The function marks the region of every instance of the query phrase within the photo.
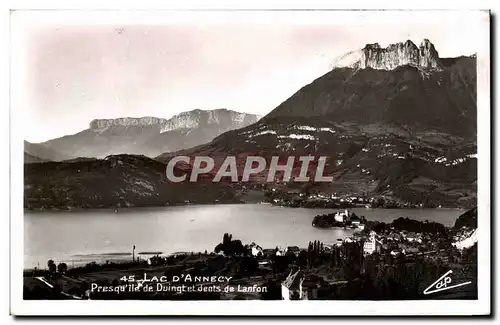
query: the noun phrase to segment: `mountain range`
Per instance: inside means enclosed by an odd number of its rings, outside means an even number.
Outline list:
[[[425,40],[419,49],[412,41],[390,45],[384,50],[377,46],[367,46],[362,50],[372,54],[362,56],[363,64],[346,67],[338,66],[295,93],[258,122],[247,127],[222,134],[209,143],[180,152],[187,156],[208,155],[220,162],[225,155],[238,155],[241,169],[247,156],[257,154],[265,157],[299,155],[328,156],[326,172],[334,176],[333,183],[314,184],[318,190],[339,193],[364,193],[375,194],[414,204],[428,206],[474,206],[476,198],[477,165],[476,128],[477,119],[476,92],[476,60],[475,56],[441,59],[431,43]],[[174,154],[162,154],[158,159],[166,163]],[[266,168],[254,181],[259,182],[266,178]],[[373,48],[377,49],[378,54],[373,54]],[[294,173],[300,172],[298,165]]]
[[[410,41],[393,44],[385,48],[375,43],[366,45],[362,50],[350,52],[337,60],[333,69],[302,88],[260,120],[256,118],[217,136],[211,141],[192,142],[184,140],[189,135],[184,127],[161,133],[167,123],[161,120],[147,119],[155,129],[156,136],[145,136],[132,124],[124,126],[121,120],[92,121],[90,128],[76,135],[49,141],[43,144],[66,155],[102,156],[115,152],[106,147],[105,142],[111,142],[114,149],[124,142],[122,151],[152,154],[165,151],[154,159],[163,166],[175,155],[202,155],[214,157],[216,164],[215,172],[227,155],[237,155],[238,169],[242,168],[247,156],[258,155],[267,158],[277,155],[283,157],[305,155],[328,156],[325,173],[335,177],[332,183],[306,184],[318,191],[343,194],[352,193],[386,197],[403,203],[425,206],[469,207],[476,206],[477,150],[476,57],[441,58],[431,41],[424,40],[419,47]],[[57,171],[64,167],[57,163],[30,164],[25,166],[27,194],[30,198],[37,193],[54,191],[54,182],[67,190],[68,199],[57,206],[64,206],[66,202],[77,202],[81,195],[77,188],[93,189],[88,194],[109,197],[104,206],[112,205],[113,201],[96,183],[88,182],[89,177],[98,181],[110,173],[110,164],[97,160],[85,162],[85,176]],[[219,184],[217,190],[234,200],[242,184]],[[166,181],[150,184],[153,193],[164,193],[163,187],[174,186]],[[40,170],[52,176],[50,189],[45,186],[39,174]],[[252,179],[253,185],[260,185],[267,177],[267,169]],[[291,182],[282,185],[277,178],[277,185],[288,188],[305,186]],[[137,168],[132,163],[122,164],[135,176]],[[80,151],[84,143],[92,143],[92,152]],[[127,188],[113,187],[112,193],[130,192]],[[199,186],[211,186],[211,174]],[[169,144],[161,147],[160,142],[162,136]],[[155,144],[153,151],[145,147],[150,143]],[[114,130],[120,130],[117,139],[113,138]],[[182,166],[183,170],[189,173],[191,166]],[[40,207],[33,198],[31,207]],[[101,206],[88,201],[85,206]],[[137,158],[142,164],[150,158]],[[295,167],[292,174],[298,174],[299,167]],[[140,205],[140,200],[134,199],[134,205]],[[136,139],[147,139],[139,144]]]
[[[335,60],[334,67],[346,67],[363,69],[368,68],[383,70],[392,70],[399,66],[408,65],[424,69],[443,70],[443,65],[434,46],[428,39],[424,39],[418,48],[411,40],[394,44],[390,44],[387,48],[382,48],[378,43],[368,44],[361,50],[348,52]]]
[[[51,161],[60,161],[70,159],[72,158],[63,154],[44,144],[34,143],[29,142],[24,140],[24,159],[25,163],[29,163]]]
[[[246,126],[257,121],[259,116],[252,114],[241,113],[225,109],[205,110],[196,109],[176,115],[169,119],[153,117],[104,119],[97,119],[90,122],[89,128],[75,134],[53,139],[37,145],[59,154],[40,156],[45,160],[61,161],[61,158],[90,157],[103,158],[109,155],[120,154],[140,154],[153,157],[165,152],[175,151],[202,144],[227,131]]]

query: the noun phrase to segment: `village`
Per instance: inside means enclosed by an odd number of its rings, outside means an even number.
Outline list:
[[[79,299],[199,299],[219,300],[235,299],[305,300],[318,299],[395,299],[394,295],[409,295],[416,299],[422,298],[422,286],[433,282],[436,274],[447,268],[454,268],[462,271],[470,278],[477,272],[472,262],[477,250],[476,239],[470,236],[475,230],[465,227],[452,232],[439,223],[400,218],[389,224],[363,220],[363,224],[349,237],[332,239],[332,243],[310,242],[307,248],[295,246],[264,248],[256,243],[244,244],[230,234],[224,234],[221,243],[210,253],[179,252],[167,255],[156,254],[147,258],[134,257],[132,262],[99,264],[93,263],[71,269],[63,268],[25,272],[25,299],[51,296]],[[91,285],[109,287],[126,285],[132,277],[142,284],[151,278],[164,279],[162,289],[149,292],[123,292],[117,295],[113,289],[100,292],[90,292]],[[337,222],[356,221],[363,219],[346,210],[333,215]],[[166,285],[190,287],[190,290],[163,290]],[[212,279],[231,279],[222,283],[213,283]],[[189,278],[206,280],[190,284]]]
[[[298,188],[289,188],[284,185],[263,188],[266,198],[264,202],[280,206],[314,208],[351,208],[355,207],[376,208],[433,208],[441,208],[441,205],[432,205],[422,202],[416,203],[404,202],[385,195],[372,196],[365,193],[340,193],[314,190],[314,192],[306,187]]]

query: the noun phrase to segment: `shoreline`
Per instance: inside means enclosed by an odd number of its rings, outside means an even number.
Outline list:
[[[214,252],[207,252],[199,251],[197,252],[193,251],[191,252],[176,252],[172,253],[150,254],[141,254],[137,253],[138,256],[143,255],[148,255],[159,256],[165,258],[179,256],[219,256]],[[84,266],[88,264],[95,263],[98,265],[107,265],[106,260],[87,260],[82,262],[82,264],[75,265],[74,267],[70,267],[67,269],[76,269],[86,267]],[[129,260],[121,259],[115,260],[109,260],[109,264],[121,265],[121,266],[133,263],[133,261]],[[33,267],[23,267],[23,272],[33,272],[44,271],[45,268],[36,269]],[[263,248],[263,250],[274,250],[275,248]],[[307,250],[307,248],[303,247],[299,247],[300,250]],[[143,259],[135,262],[135,263],[147,261]],[[130,255],[126,255],[131,257],[132,253]],[[106,254],[112,254],[111,252]],[[56,262],[58,260],[54,259]]]
[[[108,211],[112,212],[121,210],[126,211],[130,211],[136,209],[142,209],[173,208],[195,206],[205,206],[228,205],[270,205],[268,206],[296,209],[321,210],[341,210],[344,208],[304,207],[298,207],[274,204],[269,202],[232,202],[228,203],[220,202],[218,203],[192,203],[184,204],[166,205],[144,206],[135,206],[114,208],[108,207],[97,207],[85,208],[79,207],[64,209],[33,209],[23,208],[24,213],[29,212],[29,213],[66,212],[77,212]],[[348,208],[349,209],[357,208],[355,209],[378,210],[458,210],[458,211],[462,210],[466,211],[470,208],[462,207],[403,207],[387,208],[383,207],[367,208],[363,206],[356,206]]]
[[[87,214],[95,220],[99,220],[100,214],[95,212],[100,212],[105,216],[110,216],[113,222],[125,223],[129,220],[121,217],[136,216],[140,219],[141,215],[147,216],[151,215],[156,222],[154,216],[164,216],[181,211],[188,218],[179,221],[189,229],[193,227],[188,217],[195,214],[200,209],[208,213],[206,220],[210,220],[211,211],[228,210],[232,213],[241,210],[243,214],[249,217],[254,213],[279,213],[277,206],[257,203],[248,205],[243,213],[243,207],[239,204],[230,205],[226,204],[217,205],[188,205],[192,208],[171,207],[173,209],[164,209],[166,207],[128,208],[115,214],[112,209],[99,209],[91,210],[85,209],[69,211],[56,211],[63,213],[58,215],[52,211],[37,211],[27,214],[25,218],[33,218],[34,222],[38,217],[46,219],[48,223],[52,214],[56,219],[62,216],[67,216],[65,224],[73,224],[71,216],[79,217],[80,213]],[[113,246],[94,247],[88,251],[82,251],[78,249],[73,249],[65,252],[79,254],[83,256],[67,257],[67,254],[59,255],[57,251],[49,249],[44,253],[35,252],[24,257],[26,263],[22,269],[33,269],[39,261],[41,266],[50,258],[56,259],[71,265],[74,259],[75,266],[95,261],[103,264],[107,259],[111,262],[122,257],[129,257],[130,253],[118,246],[116,251]],[[440,214],[435,212],[442,209],[404,209],[408,212],[413,211],[415,213],[407,213],[394,209],[387,210],[378,208],[372,209],[356,208],[354,212],[359,215],[364,215],[370,220],[389,222],[398,218],[407,217],[415,220],[424,221],[427,217],[427,211],[437,217],[430,219],[443,224],[447,228],[452,227],[460,213],[450,209],[444,210]],[[283,225],[292,224],[288,217],[291,212],[294,218],[298,218],[301,227],[312,228],[310,238],[319,238],[326,243],[330,243],[330,239],[325,239],[335,234],[340,238],[351,236],[353,232],[357,232],[360,230],[341,227],[315,227],[311,225],[314,215],[332,212],[336,210],[324,211],[318,211],[314,209],[302,208],[294,210],[285,210],[279,214],[283,216]],[[206,244],[199,243],[195,244],[183,244],[181,249],[170,250],[167,246],[161,248],[144,244],[140,248],[147,248],[141,252],[162,252],[167,255],[177,252],[202,252],[206,249],[211,250]],[[288,240],[277,240],[271,236],[264,235],[262,240],[258,237],[251,237],[256,241],[270,247],[286,245],[296,245],[300,247],[304,244],[299,236]],[[221,233],[226,229],[222,222],[220,229]],[[365,211],[374,215],[366,215]],[[123,216],[116,216],[121,212]],[[109,240],[115,241],[116,237]],[[441,214],[444,218],[438,218]],[[103,248],[108,251],[103,252]],[[141,255],[136,252],[136,256]],[[306,232],[310,231],[304,228]]]

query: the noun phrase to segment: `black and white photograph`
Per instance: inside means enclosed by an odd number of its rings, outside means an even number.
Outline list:
[[[231,300],[247,301],[251,313],[284,314],[282,307],[310,314],[313,304],[322,304],[322,313],[339,315],[378,311],[383,314],[484,314],[490,311],[490,128],[490,14],[487,10],[449,11],[157,11],[153,12],[77,11],[17,11],[11,12],[11,231],[23,239],[11,241],[13,294],[19,299],[19,313],[65,314],[74,309],[87,314],[103,313],[90,307],[110,303],[105,312],[142,314],[135,301],[141,300],[141,306],[165,306],[143,312],[174,314],[194,303],[219,309]]]

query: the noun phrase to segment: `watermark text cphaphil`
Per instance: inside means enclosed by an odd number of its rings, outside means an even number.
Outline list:
[[[288,156],[285,162],[280,161],[281,157],[275,156],[271,157],[269,164],[265,158],[257,156],[247,156],[241,174],[240,178],[238,172],[236,156],[227,156],[217,170],[216,168],[214,158],[206,156],[196,156],[193,160],[187,156],[176,156],[169,161],[166,168],[166,176],[169,181],[176,183],[188,181],[192,182],[196,182],[201,174],[216,173],[212,180],[214,182],[220,182],[222,178],[229,179],[233,182],[248,182],[252,175],[256,175],[267,171],[267,176],[265,180],[268,182],[274,182],[278,172],[282,172],[282,182],[292,181],[292,172],[300,167],[300,170],[297,176],[293,177],[293,182],[308,182],[312,180],[315,182],[333,182],[333,176],[324,176],[324,170],[326,165],[327,157],[321,156],[317,158],[313,156]],[[192,167],[190,175],[186,172],[182,172],[181,175],[174,175],[175,166],[179,163],[191,165],[192,160]],[[313,177],[308,176],[310,169],[315,170]],[[316,164],[316,168],[311,168],[312,164]]]

